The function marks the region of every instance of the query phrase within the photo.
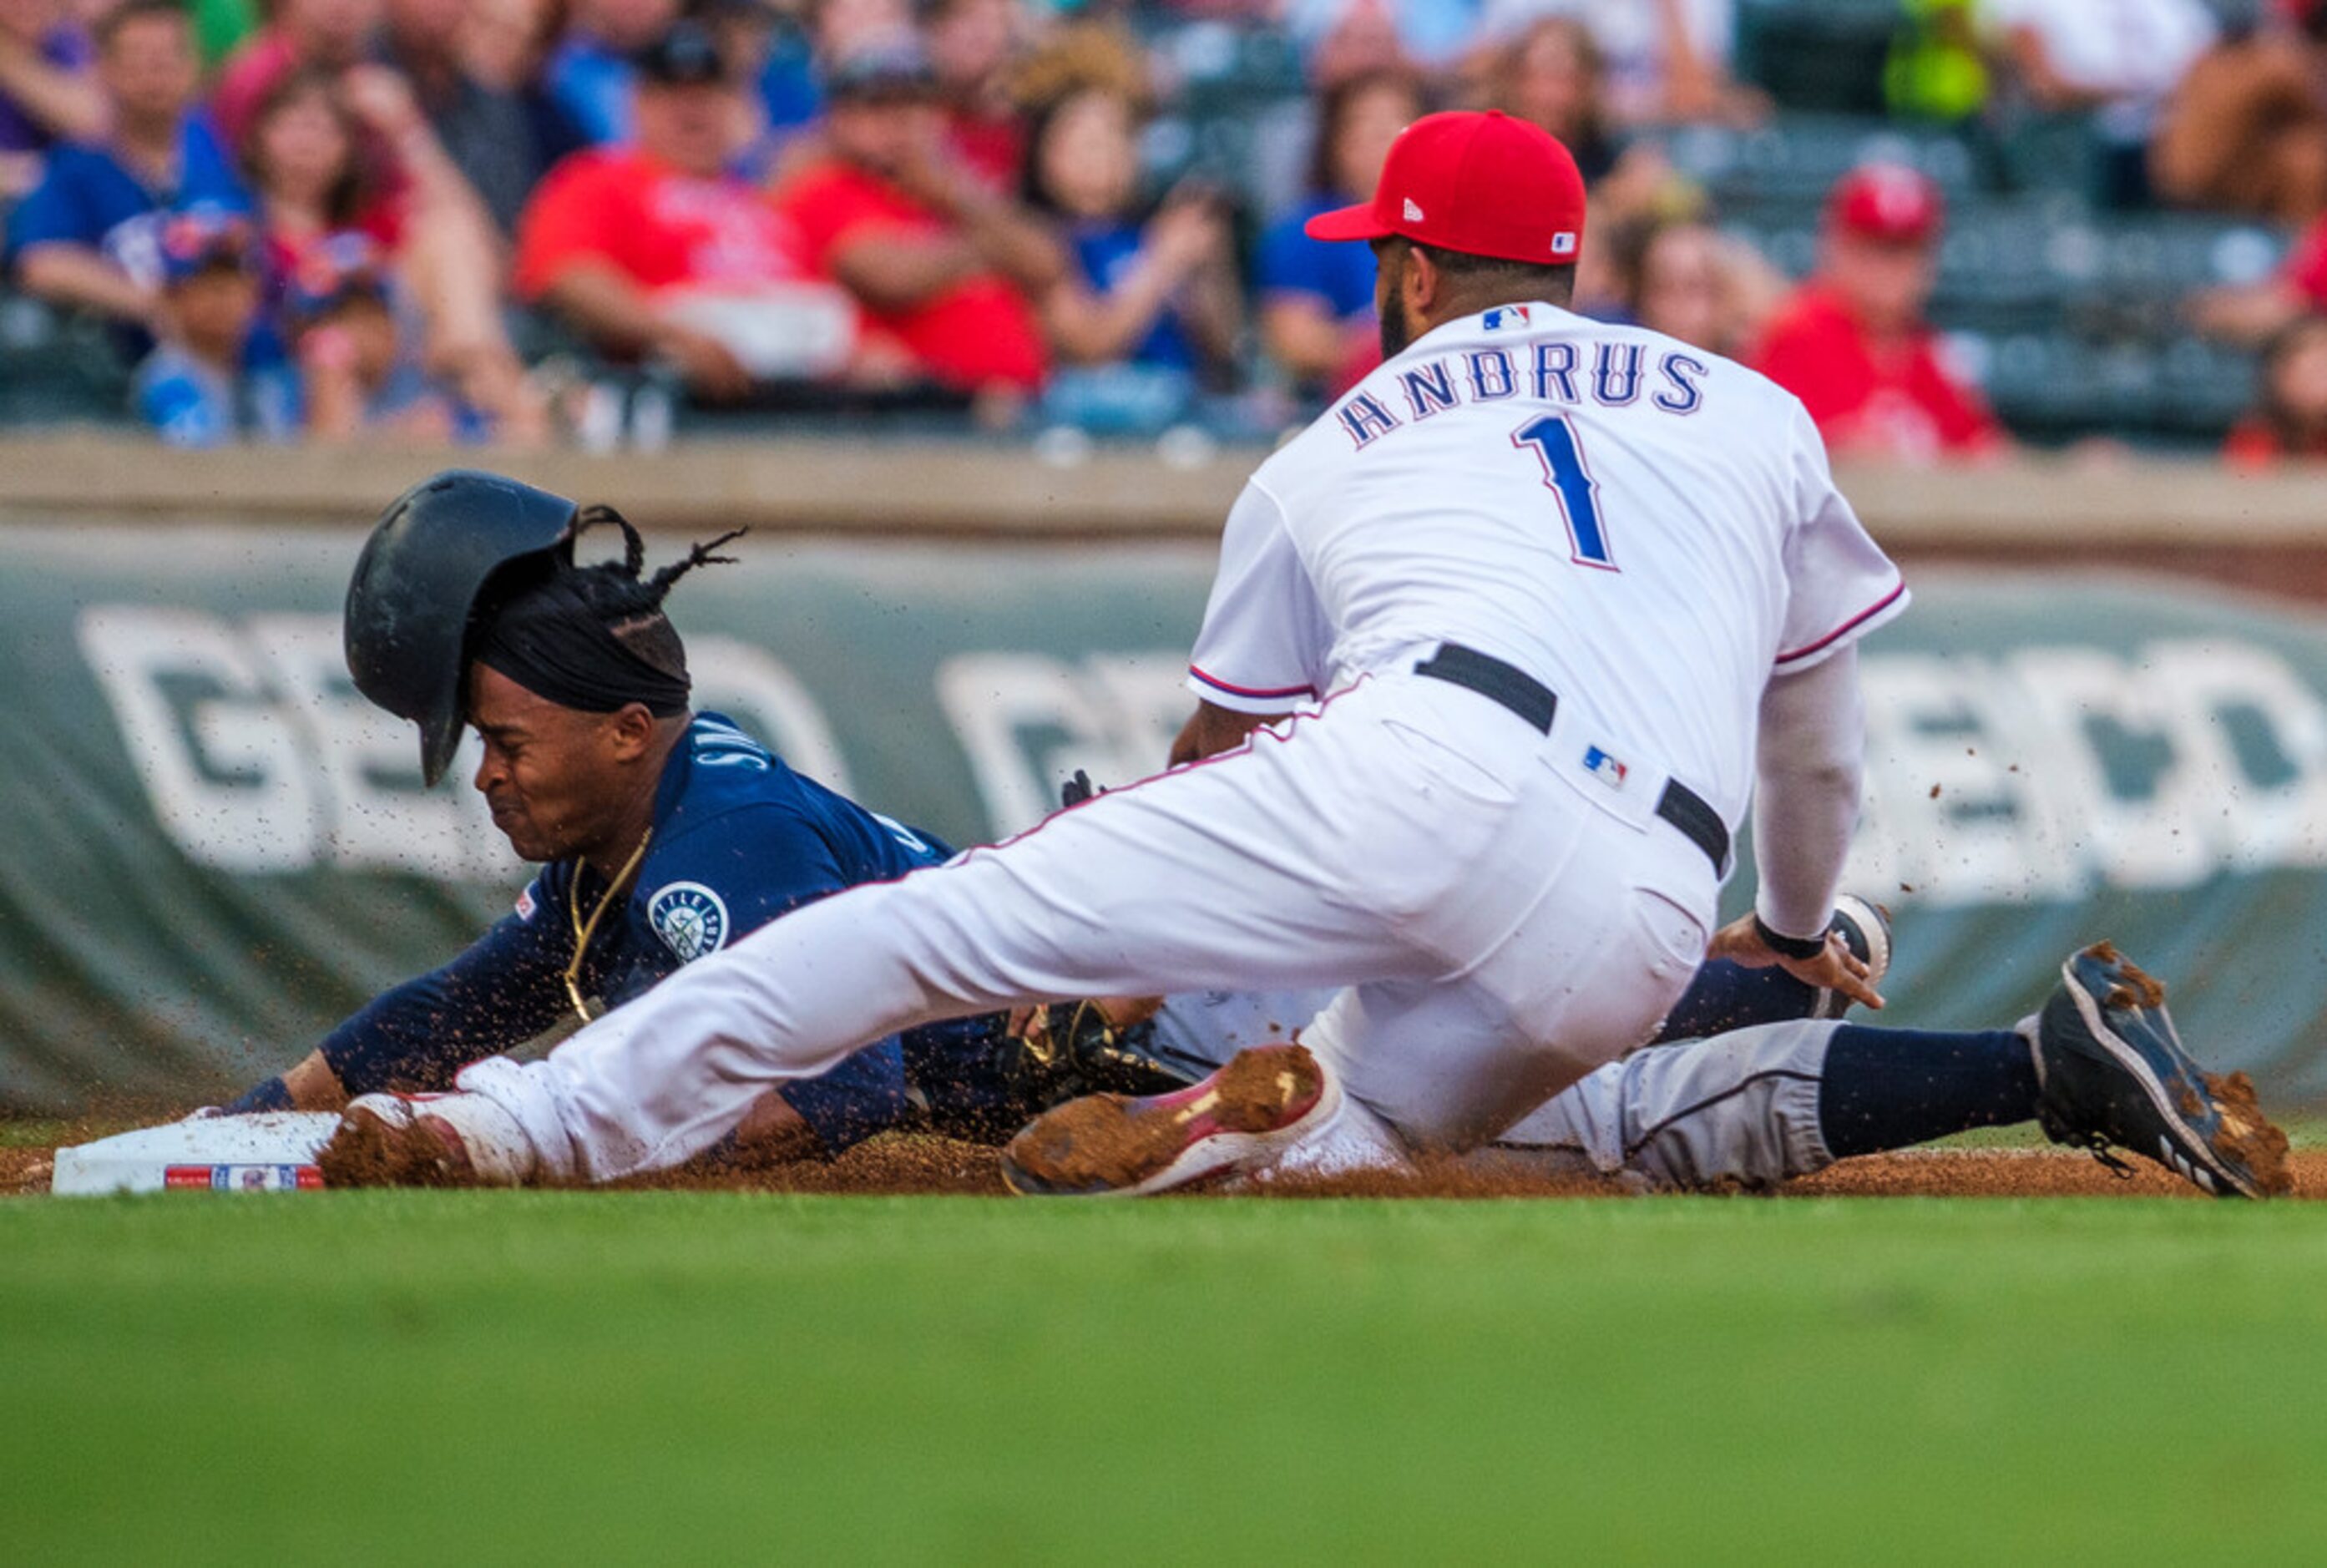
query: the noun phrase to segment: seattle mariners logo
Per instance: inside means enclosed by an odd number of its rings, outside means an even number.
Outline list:
[[[715,891],[696,882],[682,882],[669,884],[656,893],[649,903],[648,917],[650,926],[683,964],[720,949],[729,931],[729,917],[724,903]]]

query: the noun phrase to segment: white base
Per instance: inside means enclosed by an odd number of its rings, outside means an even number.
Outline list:
[[[186,1190],[210,1191],[276,1191],[320,1189],[323,1182],[313,1160],[339,1123],[337,1114],[285,1112],[205,1118],[141,1129],[57,1152],[51,1188],[55,1195],[92,1195]]]

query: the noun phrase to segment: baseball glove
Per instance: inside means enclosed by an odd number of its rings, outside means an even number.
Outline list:
[[[1148,1020],[1121,1029],[1110,1023],[1097,1003],[1081,1000],[1040,1007],[1016,1027],[997,1014],[977,1052],[977,1067],[961,1085],[924,1086],[930,1130],[971,1142],[1003,1143],[1042,1112],[1066,1101],[1105,1091],[1143,1097],[1182,1088],[1195,1080],[1151,1054],[1154,1024]]]

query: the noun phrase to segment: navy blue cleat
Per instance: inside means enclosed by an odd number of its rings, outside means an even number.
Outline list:
[[[2215,1196],[2260,1198],[2291,1191],[2286,1136],[2261,1113],[2251,1081],[2243,1071],[2220,1078],[2204,1073],[2183,1050],[2164,1003],[2164,986],[2125,958],[2107,942],[2073,954],[2062,966],[2062,982],[2033,1023],[2034,1053],[2040,1082],[2039,1123],[2052,1141],[2086,1149],[2105,1164],[2127,1174],[2130,1170],[2107,1152],[2112,1144],[2152,1159]]]

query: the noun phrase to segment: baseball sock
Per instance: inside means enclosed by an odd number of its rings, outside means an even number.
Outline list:
[[[1702,966],[1681,999],[1675,1004],[1651,1043],[1660,1044],[1706,1038],[1754,1025],[1802,1019],[1809,1016],[1819,990],[1775,966],[1751,969],[1725,960],[1711,960]]]
[[[259,1083],[220,1108],[224,1114],[237,1115],[290,1110],[295,1108],[284,1079],[278,1075]]]
[[[1819,1117],[1824,1142],[1836,1159],[1911,1146],[1970,1128],[2013,1124],[2034,1118],[2040,1088],[2028,1040],[2010,1031],[1953,1033],[1845,1025],[1835,1030],[1828,1045],[1819,1092]]]

